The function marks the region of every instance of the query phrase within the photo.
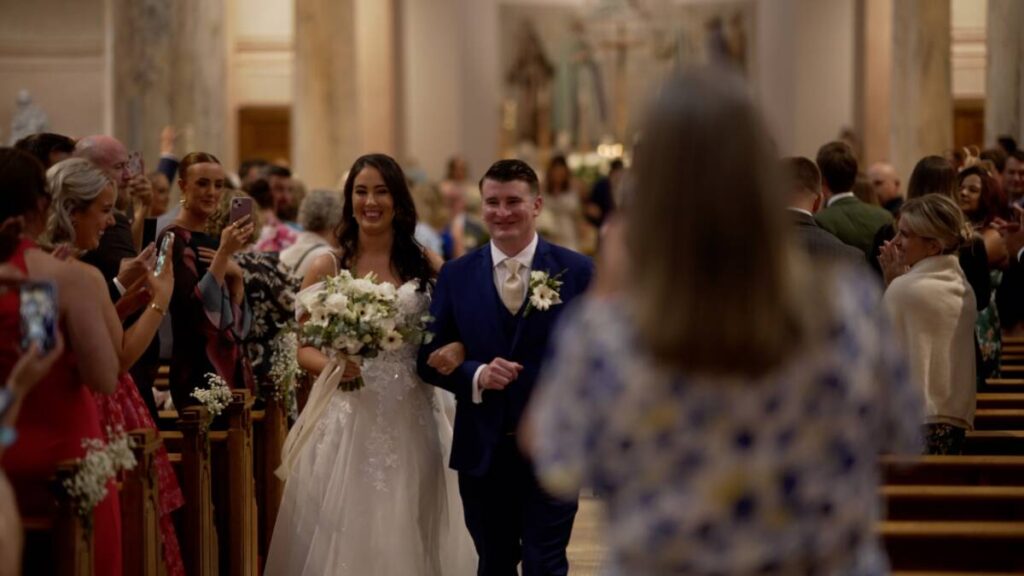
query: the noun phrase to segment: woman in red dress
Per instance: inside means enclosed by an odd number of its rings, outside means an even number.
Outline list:
[[[21,514],[29,516],[49,515],[51,511],[50,481],[59,462],[84,456],[83,439],[104,437],[92,393],[111,394],[116,388],[119,362],[104,320],[104,306],[111,307],[106,297],[106,284],[99,272],[80,263],[59,261],[37,247],[33,239],[42,233],[49,202],[42,165],[30,155],[7,148],[0,148],[0,221],[20,217],[24,220],[23,236],[8,263],[28,279],[53,281],[57,288],[60,329],[67,349],[47,376],[24,397],[15,427],[18,439],[3,454],[0,464],[13,485]],[[122,572],[120,511],[116,488],[112,481],[108,486],[108,495],[93,511],[94,562],[95,574],[119,576]],[[8,375],[20,355],[20,320],[18,291],[11,290],[0,295],[0,333],[9,336],[0,339],[0,375]],[[27,563],[52,559],[26,558]],[[32,565],[27,564],[25,573],[32,573]]]
[[[173,268],[168,261],[159,275],[148,274],[126,292],[122,299],[148,305],[137,320],[126,330],[121,330],[121,323],[108,317],[107,326],[115,343],[120,342],[118,350],[121,374],[116,392],[110,396],[97,396],[96,400],[103,428],[128,431],[141,428],[158,430],[148,409],[128,371],[153,340],[169,304],[174,284]],[[53,203],[46,233],[52,243],[70,243],[76,251],[85,252],[96,249],[105,230],[114,224],[113,210],[117,195],[114,185],[104,172],[83,158],[70,158],[56,164],[46,173]],[[184,569],[171,513],[185,503],[165,447],[161,445],[156,455],[161,531],[165,562],[170,576],[183,576]],[[125,315],[133,313],[130,307],[121,306],[119,312]],[[141,299],[134,296],[142,291]]]

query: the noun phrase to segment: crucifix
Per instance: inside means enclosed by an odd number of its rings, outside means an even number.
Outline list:
[[[614,114],[614,126],[615,136],[618,142],[626,142],[629,117],[628,98],[628,57],[630,49],[642,46],[645,42],[641,40],[629,40],[625,23],[618,23],[615,40],[603,42],[601,46],[615,50],[615,71],[613,91],[615,103]]]

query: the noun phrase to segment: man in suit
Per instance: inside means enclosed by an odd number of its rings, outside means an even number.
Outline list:
[[[865,264],[865,255],[855,248],[844,243],[830,233],[818,226],[813,215],[820,207],[822,200],[820,185],[821,180],[819,171],[814,163],[805,157],[791,157],[783,160],[783,171],[788,179],[787,183],[790,187],[790,196],[789,209],[799,240],[812,257],[833,262]]]
[[[883,208],[864,203],[853,194],[852,189],[856,179],[858,168],[857,160],[849,146],[845,143],[836,141],[826,144],[819,149],[816,160],[822,179],[822,191],[827,206],[816,217],[817,224],[845,243],[858,248],[866,255],[872,248],[875,235],[882,226],[892,223],[893,219],[891,214]]]
[[[148,247],[140,253],[135,238],[141,239],[141,227],[146,209],[136,210],[136,206],[147,208],[152,194],[152,185],[144,174],[132,174],[129,168],[127,150],[119,140],[109,136],[97,135],[80,139],[76,145],[74,155],[88,160],[107,174],[117,187],[118,195],[114,214],[115,224],[103,233],[98,248],[84,255],[81,260],[98,268],[107,281],[111,300],[117,304],[122,318],[127,317],[126,326],[134,321],[136,312],[148,302],[144,278],[151,268],[155,252],[154,247]],[[152,390],[159,359],[159,339],[155,338],[144,354],[129,371],[154,420],[158,414]],[[139,218],[137,226],[133,224],[132,217]]]
[[[483,219],[491,235],[491,242],[443,267],[434,292],[432,307],[434,341],[421,350],[418,369],[424,380],[453,392],[458,400],[450,465],[458,472],[465,519],[479,556],[479,575],[513,576],[521,559],[523,576],[568,574],[566,551],[578,502],[556,500],[540,489],[531,466],[518,449],[516,435],[520,419],[536,381],[552,330],[565,305],[584,291],[592,278],[593,264],[588,258],[540,239],[536,231],[536,220],[542,206],[537,177],[531,168],[519,160],[503,160],[492,165],[480,182]],[[561,302],[545,310],[532,307],[530,298],[531,273],[543,272],[562,281],[559,291]],[[450,342],[462,342],[467,350],[463,364],[439,373],[436,351]]]

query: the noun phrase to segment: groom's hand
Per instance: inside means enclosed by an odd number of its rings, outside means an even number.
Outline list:
[[[516,379],[523,368],[521,364],[509,361],[502,358],[496,358],[485,366],[480,374],[479,385],[482,390],[502,390],[510,383]]]

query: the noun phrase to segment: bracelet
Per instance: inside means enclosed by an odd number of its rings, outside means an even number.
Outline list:
[[[151,302],[148,307],[148,308],[153,310],[157,312],[162,316],[167,316],[167,310],[155,302]]]

